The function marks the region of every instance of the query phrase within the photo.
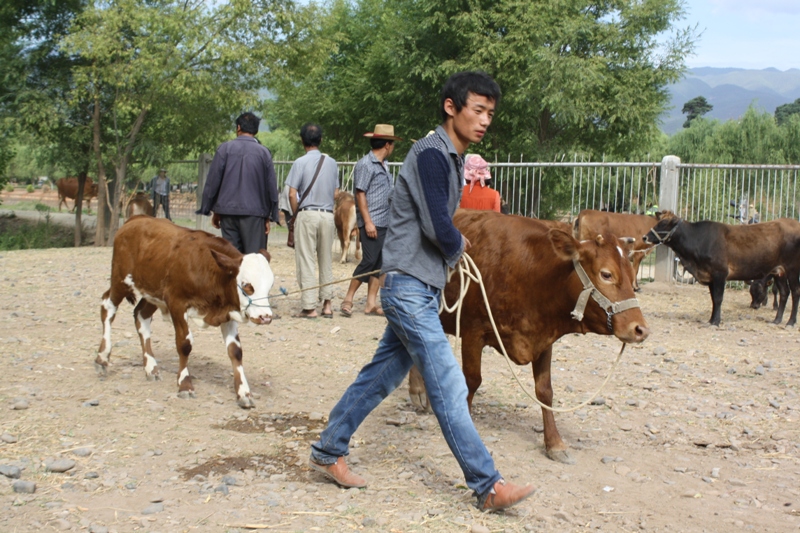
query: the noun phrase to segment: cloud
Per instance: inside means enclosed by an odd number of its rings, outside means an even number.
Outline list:
[[[758,12],[762,14],[795,14],[800,15],[800,2],[797,0],[760,0],[756,1],[752,0],[709,0],[714,8],[727,12],[738,11],[751,12],[749,13]]]

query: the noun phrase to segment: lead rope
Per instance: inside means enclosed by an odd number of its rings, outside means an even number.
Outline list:
[[[456,268],[448,271],[447,281],[449,282],[454,272],[459,271],[460,289],[458,299],[451,307],[447,305],[443,291],[440,300],[439,311],[440,315],[444,311],[451,313],[456,312],[456,347],[458,347],[460,337],[460,320],[463,301],[471,282],[475,281],[480,287],[484,302],[492,328],[500,346],[502,353],[513,376],[520,387],[526,395],[542,408],[554,412],[563,413],[575,411],[587,405],[595,399],[608,382],[616,369],[626,346],[624,341],[617,357],[604,381],[592,396],[587,400],[574,407],[568,408],[553,408],[542,403],[524,386],[516,372],[508,355],[494,320],[481,274],[471,257],[465,252],[462,256]]]

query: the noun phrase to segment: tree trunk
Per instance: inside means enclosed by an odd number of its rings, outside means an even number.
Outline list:
[[[96,219],[95,242],[95,246],[105,246],[106,242],[105,237],[105,215],[106,193],[107,187],[105,171],[102,157],[100,131],[100,107],[98,98],[95,97],[93,112],[93,146],[98,169],[97,175],[98,189],[98,195],[97,200],[98,206]]]
[[[82,203],[87,175],[87,171],[81,171],[78,175],[78,190],[76,195],[75,204],[76,214],[75,218],[74,239],[74,247],[80,247],[82,243]]]

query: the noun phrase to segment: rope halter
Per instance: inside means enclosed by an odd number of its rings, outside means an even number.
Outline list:
[[[256,298],[252,298],[247,294],[242,286],[237,284],[237,286],[247,301],[247,304],[244,309],[245,313],[251,306],[256,307],[269,307],[269,301],[265,304],[259,303],[255,303],[261,300],[269,300],[270,296]]]
[[[584,317],[584,312],[590,295],[607,314],[607,327],[609,332],[613,332],[612,324],[611,320],[613,315],[620,313],[629,309],[640,307],[637,299],[633,298],[617,302],[612,302],[595,287],[580,263],[577,259],[573,259],[574,268],[582,283],[584,288],[577,300],[575,308],[571,313],[572,318],[578,321],[582,321]]]
[[[655,227],[650,229],[646,236],[653,235],[658,242],[654,245],[656,246],[668,243],[682,221],[679,219],[675,226],[668,232],[667,231],[663,238],[659,233],[660,232],[655,231]]]

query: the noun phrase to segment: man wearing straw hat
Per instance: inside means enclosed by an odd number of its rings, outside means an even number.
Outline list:
[[[348,317],[352,316],[353,299],[357,290],[364,281],[368,282],[368,292],[364,314],[374,316],[383,316],[383,312],[377,303],[379,284],[379,274],[370,275],[368,280],[361,277],[363,274],[380,270],[382,262],[382,249],[389,222],[389,201],[393,188],[393,180],[386,161],[393,151],[395,141],[403,140],[394,135],[393,125],[377,124],[372,132],[368,132],[363,135],[370,139],[371,151],[358,161],[354,169],[354,185],[357,210],[357,222],[362,250],[362,260],[355,270],[346,295],[341,305],[341,315]]]

